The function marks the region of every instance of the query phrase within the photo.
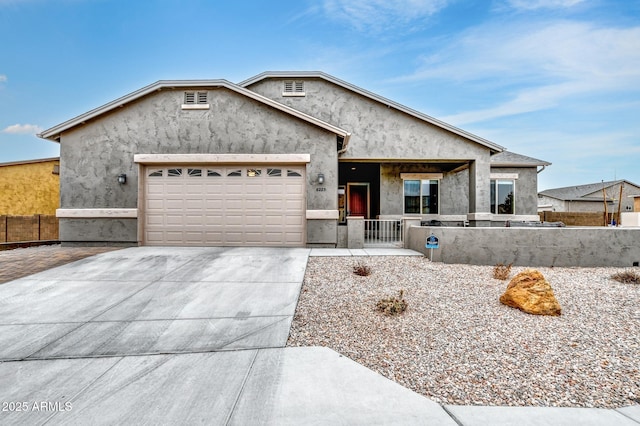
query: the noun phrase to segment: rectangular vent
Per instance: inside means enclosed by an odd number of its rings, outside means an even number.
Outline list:
[[[305,96],[304,85],[304,81],[284,81],[283,96]]]
[[[198,92],[197,95],[197,103],[200,104],[207,104],[207,92]]]
[[[294,89],[294,82],[290,81],[285,81],[284,84],[284,92],[287,93],[292,93]]]
[[[195,92],[185,92],[184,101],[185,104],[194,104],[196,103],[196,99]]]

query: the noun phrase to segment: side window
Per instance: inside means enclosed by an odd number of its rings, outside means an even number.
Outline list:
[[[492,179],[491,182],[490,194],[491,200],[491,212],[494,214],[515,214],[514,191],[515,181],[510,179]]]

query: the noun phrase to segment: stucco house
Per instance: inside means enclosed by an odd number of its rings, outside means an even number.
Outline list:
[[[54,215],[59,205],[59,157],[0,163],[0,215],[19,216],[44,215]]]
[[[620,200],[620,190],[622,185],[621,212],[632,212],[634,209],[633,195],[640,194],[640,186],[626,180],[617,180],[613,181],[600,182],[575,186],[548,189],[540,192],[538,196],[540,205],[544,206],[541,210],[564,212],[605,212],[604,202],[606,195],[607,209],[609,213],[618,211],[618,207]]]
[[[40,137],[61,143],[61,178],[60,239],[66,243],[114,243],[152,245],[200,245],[345,246],[348,217],[397,220],[408,216],[455,226],[502,226],[506,220],[537,220],[537,173],[550,163],[506,151],[499,145],[322,72],[265,72],[238,84],[224,80],[160,81],[42,132]]]

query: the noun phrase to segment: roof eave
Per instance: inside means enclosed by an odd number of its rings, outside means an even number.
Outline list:
[[[258,94],[243,87],[234,84],[226,80],[218,79],[220,80],[161,80],[85,113],[37,134],[38,137],[58,142],[60,137],[61,133],[74,127],[85,123],[90,120],[149,94],[155,91],[159,91],[165,89],[196,87],[210,88],[217,87],[223,87],[236,92],[318,126],[334,133],[347,139],[350,137],[350,132],[303,113],[271,99]]]

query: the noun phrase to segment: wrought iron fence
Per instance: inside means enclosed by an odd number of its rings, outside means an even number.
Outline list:
[[[403,247],[403,224],[402,220],[392,220],[364,219],[364,230],[365,234],[364,239],[364,247]]]

